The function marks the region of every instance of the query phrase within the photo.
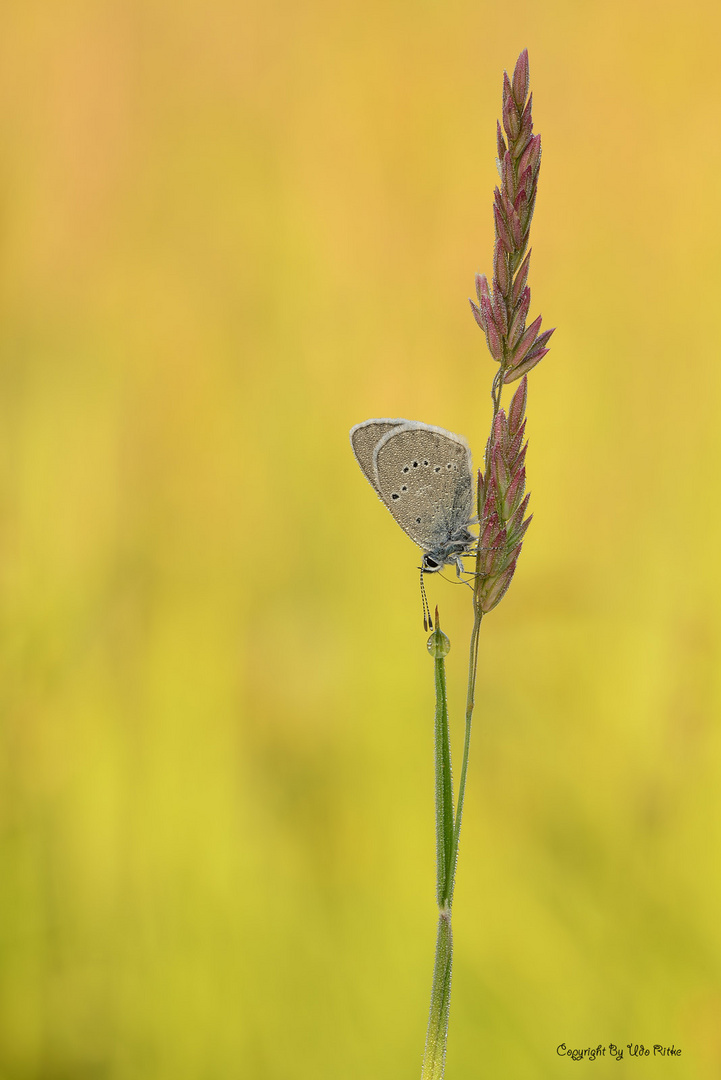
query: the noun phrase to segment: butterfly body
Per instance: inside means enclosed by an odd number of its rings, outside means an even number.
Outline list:
[[[447,564],[455,564],[462,570],[461,556],[468,553],[476,538],[470,530],[473,510],[472,466],[470,448],[462,437],[439,427],[398,418],[368,420],[352,428],[350,434],[353,451],[362,470],[381,500],[404,531],[424,551],[422,569],[427,572],[437,572]]]

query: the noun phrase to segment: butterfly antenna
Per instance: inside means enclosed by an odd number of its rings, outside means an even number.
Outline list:
[[[422,566],[420,569],[420,586],[423,609],[423,616],[424,630],[428,631],[433,629],[433,623],[425,589],[424,580],[424,570]]]

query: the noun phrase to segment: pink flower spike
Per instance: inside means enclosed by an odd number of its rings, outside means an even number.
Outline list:
[[[512,204],[514,212],[521,218],[523,217],[526,211],[528,201],[526,187],[522,185],[517,195]]]
[[[517,508],[508,524],[508,532],[512,542],[518,542],[524,535],[532,516],[527,519],[527,523],[523,521],[524,516],[530,499],[530,493],[527,493],[520,504]]]
[[[502,244],[497,240],[494,246],[494,277],[498,284],[499,290],[505,298],[509,292],[510,284],[510,279],[507,256]]]
[[[488,347],[492,357],[498,362],[502,359],[503,353],[502,343],[498,331],[492,318],[488,318],[486,310],[486,305],[489,311],[491,305],[487,303],[484,297],[484,313],[487,317],[486,326],[485,330]]]
[[[528,193],[533,191],[536,180],[530,167],[528,167],[523,172],[519,172],[519,188],[524,188],[526,201],[528,201]]]
[[[521,123],[518,111],[512,96],[510,92],[504,103],[502,112],[503,118],[503,125],[510,141],[515,141],[521,129]],[[508,76],[505,76],[506,81]]]
[[[528,442],[525,442],[513,465],[514,474],[517,469],[524,469],[528,446]]]
[[[504,378],[504,384],[511,383],[521,376],[526,374],[536,366],[549,350],[544,348],[541,353],[529,359],[524,360],[518,367],[511,370]]]
[[[498,490],[499,486],[498,479],[498,473],[496,457],[497,457],[495,445],[491,455],[489,468],[493,489],[494,495],[498,496]]]
[[[522,462],[519,453],[523,439],[526,424],[525,420],[516,434],[512,436],[509,449],[509,459],[514,462],[513,469],[519,467],[519,462]],[[525,449],[520,453],[525,454]]]
[[[493,307],[495,323],[503,337],[507,336],[508,331],[507,310],[500,290],[494,297]]]
[[[512,158],[510,152],[507,152],[503,160],[501,173],[503,189],[503,192],[507,200],[507,204],[506,213],[512,204],[515,188],[515,173]]]
[[[520,156],[525,149],[533,134],[533,128],[532,117],[528,112],[524,112],[521,118],[520,125],[520,133],[514,145],[514,151],[517,157]]]
[[[523,421],[527,403],[527,379],[524,378],[515,393],[511,402],[508,415],[510,432],[514,435],[518,432]]]
[[[503,501],[506,490],[510,481],[510,475],[502,453],[499,447],[495,447],[491,462],[491,474],[494,485],[494,493],[496,497],[495,509],[500,517],[503,512]]]
[[[509,486],[511,478],[509,469],[502,452],[501,447],[497,445],[492,464],[494,478],[496,482],[500,496],[504,498]]]
[[[501,408],[496,415],[493,424],[492,434],[494,447],[494,450],[504,444],[506,433],[506,418],[505,411]]]
[[[484,531],[485,545],[495,549],[499,546],[500,541],[505,538],[505,534],[502,522],[499,518],[497,513],[494,509],[489,519],[487,528]]]
[[[484,275],[477,273],[475,276],[475,285],[479,304],[482,304],[482,298],[485,294],[486,298],[490,298],[490,292],[487,277]]]
[[[502,178],[504,191],[512,197],[515,185],[515,174],[514,160],[509,149],[505,155],[502,162]]]
[[[497,487],[490,466],[486,474],[488,483],[487,485],[485,501],[482,512],[482,521],[490,521],[495,517],[497,522],[497,516],[495,508],[497,497]]]
[[[481,309],[475,304],[473,300],[469,298],[469,302],[471,306],[473,313],[475,319],[479,327],[485,332],[486,328],[484,324]]]
[[[480,547],[488,548],[497,530],[498,522],[497,514],[492,514],[479,539]]]
[[[501,241],[508,254],[512,254],[514,250],[513,240],[497,206],[495,204],[493,208],[496,231],[497,236]]]
[[[501,600],[507,591],[516,568],[516,563],[512,563],[504,573],[499,576],[490,588],[482,601],[481,607],[484,613],[490,612]]]
[[[504,515],[506,519],[510,518],[513,514],[522,500],[525,489],[525,484],[526,480],[525,469],[521,468],[513,477],[506,493],[504,501]]]
[[[532,136],[529,140],[523,152],[519,162],[518,169],[519,178],[528,170],[532,172],[532,161],[537,159],[537,154],[536,143],[540,144],[540,136]]]
[[[504,190],[498,194],[498,205],[504,220],[510,220],[511,215],[514,213],[514,206],[513,201],[504,187]],[[511,189],[511,196],[513,193]]]
[[[512,87],[507,72],[504,70],[502,97],[503,108],[505,108],[508,101],[512,99]]]
[[[530,149],[532,147],[528,163],[528,167],[530,167],[533,173],[537,172],[540,164],[541,152],[541,135],[535,135],[529,144]]]
[[[519,56],[515,66],[512,86],[514,99],[519,110],[522,109],[529,89],[529,65],[528,50],[524,49]]]
[[[479,568],[480,572],[483,576],[490,574],[493,566],[494,549],[491,545],[486,548],[482,547],[481,552],[482,550]]]
[[[521,301],[512,319],[508,335],[508,344],[511,349],[516,345],[525,330],[525,321],[530,304],[530,289],[526,288]]]
[[[523,539],[533,519],[533,513],[523,522],[518,533],[519,540]],[[526,506],[527,504],[528,495],[521,506]]]
[[[485,291],[481,296],[479,305],[481,310],[483,319],[486,324],[494,321],[491,297],[489,292]]]
[[[489,568],[486,572],[488,573],[497,574],[503,571],[508,564],[508,560],[506,552],[507,544],[507,537],[506,530],[501,527],[493,544]]]
[[[521,115],[521,126],[532,132],[532,112],[533,94],[531,93]]]
[[[501,126],[499,121],[497,121],[497,152],[498,160],[502,162],[506,152],[507,152],[507,147],[502,132]]]
[[[518,137],[514,145],[514,156],[517,163],[523,154],[532,138],[532,132],[526,128],[522,127]],[[520,170],[518,176],[522,175]]]
[[[515,306],[521,296],[526,286],[529,270],[531,251],[529,250],[517,272],[514,283],[512,294],[512,302]]]
[[[509,551],[506,557],[516,563],[522,549],[522,542],[519,542]]]
[[[520,363],[531,349],[534,343],[542,322],[542,318],[540,315],[526,330],[514,351],[513,358],[514,368]]]
[[[532,350],[528,353],[527,360],[534,356],[544,348],[545,348],[551,336],[555,332],[555,327],[545,331],[539,335],[534,343]]]
[[[496,530],[490,539],[488,545],[482,548],[482,556],[480,566],[481,573],[484,575],[489,575],[496,571],[499,558],[499,553],[504,551],[506,544],[505,534],[503,530]]]
[[[523,239],[523,231],[520,219],[516,210],[512,208],[510,214],[508,215],[511,232],[514,244],[514,250],[518,250],[521,248]]]

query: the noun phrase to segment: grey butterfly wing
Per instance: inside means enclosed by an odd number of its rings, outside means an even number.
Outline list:
[[[459,529],[467,525],[472,515],[473,494],[472,485],[472,467],[470,449],[462,437],[440,428],[413,422],[407,422],[387,430],[375,447],[373,459],[377,491],[401,528],[424,550],[432,551],[441,546]]]
[[[393,429],[410,422],[403,419],[371,419],[354,426],[350,432],[351,445],[355,456],[366,477],[379,495],[373,461],[373,455],[376,447],[383,436]]]

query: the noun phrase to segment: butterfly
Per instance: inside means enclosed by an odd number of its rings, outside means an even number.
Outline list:
[[[357,461],[369,482],[401,528],[424,551],[420,574],[438,572],[447,564],[456,564],[459,574],[463,569],[461,558],[477,540],[468,527],[473,523],[473,493],[471,452],[465,438],[439,427],[399,418],[395,419],[371,419],[354,426],[350,433],[351,444]]]

